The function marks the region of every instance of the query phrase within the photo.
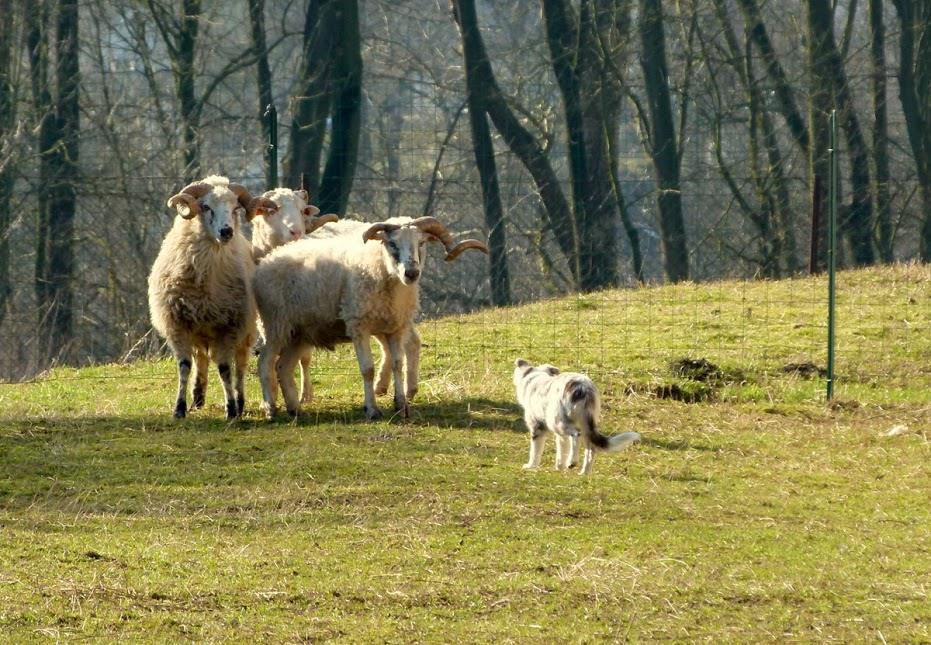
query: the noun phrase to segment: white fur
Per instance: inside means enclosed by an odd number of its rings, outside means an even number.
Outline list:
[[[381,416],[375,400],[374,367],[370,344],[370,336],[385,337],[395,382],[394,408],[404,416],[409,414],[408,400],[415,393],[420,340],[413,328],[413,321],[419,309],[419,276],[422,265],[424,244],[432,238],[411,223],[411,218],[394,218],[386,222],[401,227],[365,243],[362,234],[371,224],[352,232],[352,223],[327,224],[324,228],[342,228],[351,232],[329,236],[310,236],[274,250],[257,268],[255,283],[257,304],[265,325],[266,343],[258,361],[266,414],[272,417],[276,408],[275,396],[279,379],[288,411],[296,415],[300,408],[294,387],[293,370],[296,360],[309,347],[333,348],[336,343],[352,341],[363,378],[365,410],[369,419]],[[408,359],[407,392],[402,383],[404,356]]]
[[[546,437],[548,432],[554,433],[556,444],[556,469],[560,470],[573,467],[576,462],[580,439],[584,448],[583,464],[580,471],[583,475],[591,472],[595,450],[618,451],[641,439],[637,432],[627,432],[607,438],[598,431],[597,426],[600,414],[600,400],[594,383],[585,375],[578,373],[561,373],[559,369],[551,365],[543,364],[535,367],[523,359],[516,359],[513,377],[518,402],[524,410],[524,420],[531,434],[530,452],[528,461],[524,468],[535,468],[539,466]]]
[[[187,384],[193,357],[194,387],[194,407],[202,404],[206,389],[208,354],[220,368],[226,397],[228,418],[242,413],[244,370],[256,332],[256,313],[252,289],[253,264],[250,244],[241,234],[238,221],[243,209],[225,177],[211,176],[203,180],[214,187],[200,199],[201,212],[190,219],[182,218],[181,212],[188,212],[186,206],[180,204],[172,227],[165,237],[148,279],[148,299],[152,324],[158,333],[166,339],[179,363],[179,380],[175,416],[184,417],[187,410]],[[230,366],[235,358],[235,386],[231,381]],[[223,240],[226,227],[232,227],[232,235]]]

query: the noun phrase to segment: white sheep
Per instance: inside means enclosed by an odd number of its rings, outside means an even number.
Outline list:
[[[168,200],[167,206],[178,211],[172,227],[164,239],[148,279],[148,300],[153,327],[166,339],[178,362],[178,388],[174,417],[183,418],[187,412],[187,387],[193,359],[194,381],[191,409],[203,406],[206,392],[208,356],[216,362],[225,393],[227,418],[241,416],[244,406],[243,376],[250,350],[256,335],[256,311],[252,287],[254,268],[251,245],[239,231],[239,218],[256,202],[247,189],[220,176],[211,176],[190,184]],[[231,364],[235,359],[235,384],[231,379]]]
[[[319,208],[309,204],[309,195],[305,189],[294,190],[286,188],[277,188],[263,193],[260,200],[254,200],[254,207],[249,210],[248,217],[252,224],[252,235],[253,257],[257,263],[274,248],[303,237],[305,233],[309,234],[325,224],[340,221],[336,214],[319,215]],[[309,372],[310,358],[310,349],[300,359],[302,383],[302,403],[309,403],[312,397],[312,383]],[[259,320],[259,333],[264,338],[261,320]]]
[[[248,216],[252,224],[252,241],[254,258],[257,263],[273,249],[286,243],[301,238],[305,233],[309,233],[326,223],[338,221],[338,216],[330,214],[318,217],[319,208],[309,204],[309,197],[307,191],[302,189],[296,190],[285,188],[278,188],[266,192],[260,197],[265,201],[249,211]]]
[[[469,239],[455,245],[445,226],[431,216],[416,219],[396,218],[370,225],[360,234],[322,238],[308,237],[275,249],[257,268],[254,284],[258,309],[265,325],[266,343],[258,361],[266,416],[275,414],[277,382],[280,381],[288,413],[296,415],[300,410],[293,374],[295,364],[308,347],[334,348],[337,343],[352,341],[363,378],[365,413],[370,420],[382,416],[375,401],[373,361],[370,344],[370,336],[383,335],[387,343],[395,383],[394,408],[405,418],[410,413],[401,378],[401,371],[412,324],[419,305],[419,280],[426,241],[442,242],[447,251],[446,260],[450,262],[470,247],[488,252],[484,243]]]
[[[324,222],[324,226],[318,222],[327,216],[305,218],[305,229],[308,236],[320,239],[327,239],[342,235],[362,235],[370,227],[371,223],[343,218],[336,223]],[[404,342],[405,354],[404,376],[406,396],[409,402],[419,390],[418,382],[419,360],[421,345],[421,339],[412,322]],[[375,387],[375,394],[379,396],[387,393],[391,376],[391,357],[386,336],[382,334],[375,335],[381,350],[381,357]],[[307,357],[301,357],[302,373],[302,385],[309,382],[307,371],[309,363]],[[312,397],[312,391],[303,387],[302,403],[308,404]]]

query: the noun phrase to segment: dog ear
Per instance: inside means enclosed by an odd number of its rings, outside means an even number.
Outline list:
[[[522,367],[529,366],[530,364],[528,361],[522,358],[517,358],[515,361],[514,365],[519,368]]]
[[[555,376],[561,373],[560,369],[554,366],[550,365],[547,365],[545,369],[550,376]]]

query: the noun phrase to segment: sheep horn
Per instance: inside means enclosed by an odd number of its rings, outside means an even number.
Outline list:
[[[338,215],[334,214],[328,214],[313,218],[306,228],[306,234],[308,234],[328,223],[336,222],[340,221]]]
[[[228,187],[235,195],[236,193],[239,202],[242,207],[248,209],[253,198],[250,192],[243,185],[236,183],[229,183]]]
[[[427,233],[432,235],[440,241],[448,251],[450,247],[453,243],[453,239],[446,226],[434,217],[425,216],[412,220],[410,224]]]
[[[452,236],[444,225],[436,219],[428,216],[418,218],[412,221],[411,224],[432,235],[438,239],[444,246],[447,252],[445,259],[447,261],[451,261],[455,259],[465,251],[469,249],[475,249],[480,250],[485,253],[489,253],[487,246],[483,243],[477,240],[465,240],[453,246],[454,241]]]
[[[213,189],[213,185],[203,182],[194,182],[184,187],[179,193],[171,197],[166,203],[169,208],[177,208],[179,214],[186,219],[192,218],[200,212],[200,208],[197,201],[201,197],[209,192]],[[182,208],[178,208],[179,204]]]
[[[447,254],[445,258],[447,262],[454,260],[465,251],[469,249],[476,249],[488,254],[489,250],[485,244],[478,240],[468,239],[459,243],[451,249],[447,249]]]
[[[399,229],[401,225],[381,222],[371,225],[363,234],[363,241],[366,242],[372,239],[376,239],[377,233],[386,232],[391,232]]]
[[[278,204],[264,196],[257,197],[253,197],[250,201],[247,210],[246,216],[248,221],[251,221],[256,215],[256,210],[261,207],[267,208],[272,212],[277,211],[279,207]]]

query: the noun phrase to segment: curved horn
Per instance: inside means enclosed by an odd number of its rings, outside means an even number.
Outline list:
[[[444,245],[448,252],[450,247],[453,243],[453,239],[446,226],[434,217],[426,216],[411,220],[410,225],[415,226],[421,230],[434,236]]]
[[[379,233],[384,232],[391,232],[399,229],[401,225],[381,222],[371,225],[363,234],[363,241],[366,242],[372,239],[376,239]]]
[[[477,240],[467,239],[453,246],[454,241],[452,236],[444,225],[436,219],[432,217],[421,217],[412,221],[411,224],[436,237],[444,246],[447,252],[445,261],[450,261],[454,260],[465,251],[469,249],[476,249],[488,254],[489,250],[485,244]]]
[[[328,223],[339,222],[339,217],[335,214],[327,214],[318,217],[314,217],[306,226],[305,233],[308,234]]]
[[[490,253],[487,247],[482,241],[472,239],[468,239],[458,243],[453,249],[447,249],[447,254],[445,258],[447,262],[454,260],[465,251],[469,249],[473,249],[480,250],[486,254]]]
[[[246,209],[247,210],[246,215],[247,221],[251,221],[256,216],[258,208],[265,208],[272,212],[278,211],[279,206],[274,201],[263,196],[251,198]]]
[[[187,219],[191,219],[200,212],[200,208],[196,198],[183,192],[170,197],[167,202],[167,206],[172,209],[177,209],[178,214]]]
[[[240,204],[243,208],[248,209],[253,198],[250,192],[243,185],[236,183],[229,183],[228,187],[237,197]]]
[[[179,214],[186,219],[192,218],[200,212],[200,208],[197,201],[201,197],[209,192],[213,189],[212,185],[205,182],[198,181],[187,185],[177,194],[171,197],[167,202],[167,207],[177,209]]]

